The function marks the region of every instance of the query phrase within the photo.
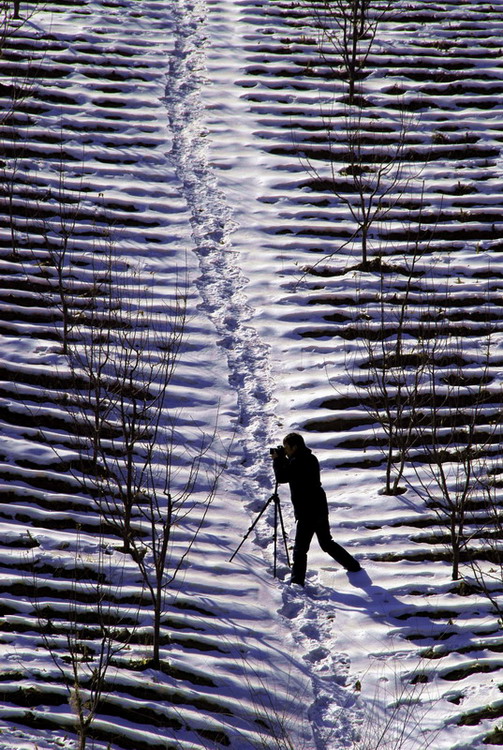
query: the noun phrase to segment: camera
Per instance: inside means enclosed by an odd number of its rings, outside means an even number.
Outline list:
[[[284,447],[285,446],[279,445],[281,446],[271,447],[269,450],[270,455],[272,455],[276,452],[279,457],[283,456],[285,452]]]

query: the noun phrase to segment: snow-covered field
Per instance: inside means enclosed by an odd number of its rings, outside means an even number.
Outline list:
[[[92,632],[92,583],[71,581],[76,563],[93,569],[105,548],[121,618],[127,618],[140,588],[136,566],[110,532],[101,533],[96,505],[81,492],[63,462],[75,455],[63,394],[68,366],[57,337],[58,320],[45,289],[43,271],[50,243],[66,231],[61,222],[62,194],[75,196],[77,211],[68,222],[77,283],[89,283],[91,258],[110,227],[114,256],[132,270],[156,311],[175,297],[181,277],[189,284],[187,332],[168,398],[181,446],[217,429],[213,452],[229,460],[194,547],[169,591],[162,656],[170,670],[146,669],[148,606],[141,600],[141,628],[108,672],[104,701],[93,723],[88,748],[294,748],[298,750],[340,750],[346,747],[457,750],[502,744],[501,626],[488,601],[453,582],[442,533],[411,485],[403,495],[382,495],[384,466],[370,417],[359,401],[347,369],[362,356],[356,340],[363,311],[377,328],[381,273],[359,269],[356,242],[343,245],[352,231],[348,208],[313,182],[312,165],[324,134],[321,108],[343,121],[342,84],[329,77],[316,52],[316,33],[299,4],[278,0],[71,0],[35,6],[21,4],[21,22],[12,21],[0,67],[2,82],[34,87],[3,124],[3,210],[0,232],[1,312],[0,559],[0,749],[76,747],[69,693],[47,650],[48,638],[64,633],[71,592]],[[424,189],[424,220],[430,231],[419,259],[412,309],[417,317],[448,306],[450,324],[459,320],[461,351],[478,368],[481,298],[492,316],[490,375],[496,407],[501,407],[501,156],[503,3],[407,3],[383,26],[374,46],[366,90],[374,105],[376,132],[397,134],[404,110],[414,112],[407,135],[418,177],[372,239],[372,251],[390,255],[397,266],[407,254],[406,213]],[[288,586],[288,567],[279,545],[277,578],[273,577],[272,509],[255,528],[231,563],[230,558],[274,489],[269,450],[293,429],[301,431],[320,459],[335,538],[360,560],[365,571],[349,576],[312,544],[306,589]],[[177,529],[172,555],[182,555],[193,520]],[[289,536],[294,523],[285,487],[279,490]],[[392,272],[386,287],[398,296],[404,280]],[[4,107],[8,109],[9,89],[2,87]]]

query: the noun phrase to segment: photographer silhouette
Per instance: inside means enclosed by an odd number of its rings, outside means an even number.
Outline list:
[[[325,492],[321,484],[319,462],[312,452],[305,444],[303,437],[297,433],[290,433],[283,439],[283,451],[280,447],[269,450],[273,460],[273,467],[277,483],[289,483],[291,498],[297,523],[293,557],[291,582],[304,586],[307,564],[307,556],[312,538],[316,534],[320,547],[349,572],[357,572],[362,569],[357,560],[332,539],[329,524],[328,504]]]

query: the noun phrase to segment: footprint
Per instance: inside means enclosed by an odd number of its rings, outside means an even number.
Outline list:
[[[313,649],[304,656],[305,660],[311,663],[315,663],[321,661],[325,659],[330,655],[330,651],[325,648],[320,646]]]

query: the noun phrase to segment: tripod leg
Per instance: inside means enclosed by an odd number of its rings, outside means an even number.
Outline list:
[[[273,564],[273,574],[276,578],[277,564],[277,533],[278,511],[278,503],[275,496],[274,511],[274,548],[273,555],[274,553]]]
[[[280,502],[278,497],[275,503],[278,509],[284,546],[285,550],[288,567],[291,567],[289,556],[287,540],[287,536],[285,530],[283,519]]]
[[[273,494],[266,502],[253,522],[246,533],[241,542],[228,561],[231,562],[242,546],[266,509],[270,503],[274,498]]]

